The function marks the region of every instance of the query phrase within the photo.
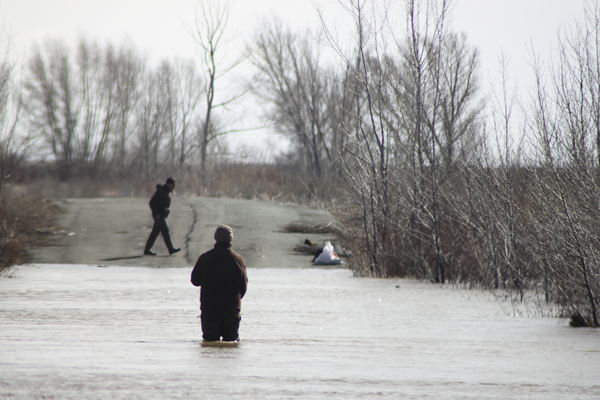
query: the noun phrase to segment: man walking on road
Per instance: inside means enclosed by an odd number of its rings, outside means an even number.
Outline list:
[[[168,178],[165,185],[157,185],[157,189],[149,203],[154,223],[151,233],[147,241],[144,252],[145,255],[155,256],[156,254],[151,250],[160,232],[161,233],[170,255],[180,251],[180,248],[174,248],[171,241],[169,229],[166,220],[170,212],[171,196],[171,192],[176,188],[176,181],[172,178]]]
[[[216,243],[213,249],[201,255],[196,263],[191,275],[191,281],[194,286],[201,286],[200,296],[201,322],[204,341],[233,341],[239,341],[239,329],[241,305],[241,300],[245,295],[248,281],[245,263],[243,257],[231,249],[231,241],[233,237],[232,229],[226,225],[221,225],[216,230],[214,236]]]

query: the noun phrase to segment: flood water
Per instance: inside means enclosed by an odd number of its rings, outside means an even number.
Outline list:
[[[190,268],[105,267],[67,265],[32,265],[13,268],[9,277],[0,278],[0,399],[323,399],[420,398],[449,399],[597,399],[600,395],[600,330],[571,328],[565,320],[514,315],[510,306],[503,305],[487,292],[455,289],[406,280],[356,278],[344,269],[248,269],[249,285],[242,312],[241,343],[236,347],[202,347],[198,305],[198,290],[189,283]]]

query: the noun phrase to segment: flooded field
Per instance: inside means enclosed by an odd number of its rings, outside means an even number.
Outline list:
[[[0,399],[289,399],[356,399],[389,398],[418,399],[597,399],[600,392],[600,330],[571,328],[565,320],[509,315],[490,293],[455,289],[411,281],[356,278],[344,269],[249,269],[249,289],[243,304],[240,334],[242,341],[237,347],[202,347],[198,305],[198,289],[189,284],[189,268],[102,267],[77,265],[32,265],[13,268],[9,277],[0,277]]]

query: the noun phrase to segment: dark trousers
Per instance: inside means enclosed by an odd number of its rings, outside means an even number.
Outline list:
[[[162,234],[165,244],[170,252],[174,249],[171,241],[170,234],[168,226],[166,222],[166,218],[162,217],[155,220],[151,233],[146,243],[145,252],[147,252],[151,250],[159,234]]]
[[[220,341],[222,336],[222,341],[238,341],[239,337],[238,333],[241,316],[238,315],[232,318],[231,317],[227,318],[209,317],[202,315],[201,320],[203,335],[203,339],[206,341]]]

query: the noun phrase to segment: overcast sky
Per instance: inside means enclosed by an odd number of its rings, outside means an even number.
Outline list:
[[[184,25],[194,23],[198,0],[0,0],[0,16],[4,31],[10,35],[14,54],[18,59],[24,59],[34,43],[42,44],[46,38],[61,38],[72,46],[80,36],[98,41],[103,44],[110,42],[118,45],[126,37],[133,41],[138,49],[144,52],[153,60],[177,57],[195,57],[194,43]],[[557,29],[562,25],[570,25],[575,18],[581,18],[585,0],[457,0],[453,15],[453,25],[456,30],[466,32],[469,42],[479,47],[482,58],[482,76],[486,79],[498,70],[498,56],[503,49],[510,58],[514,77],[523,85],[530,75],[528,49],[530,43],[543,55],[547,55],[550,44],[555,40]],[[242,38],[246,38],[257,25],[257,19],[275,14],[294,26],[317,25],[318,21],[313,4],[315,0],[236,0],[230,17],[230,27]],[[336,0],[316,0],[324,8],[326,14],[334,21],[342,12]]]

